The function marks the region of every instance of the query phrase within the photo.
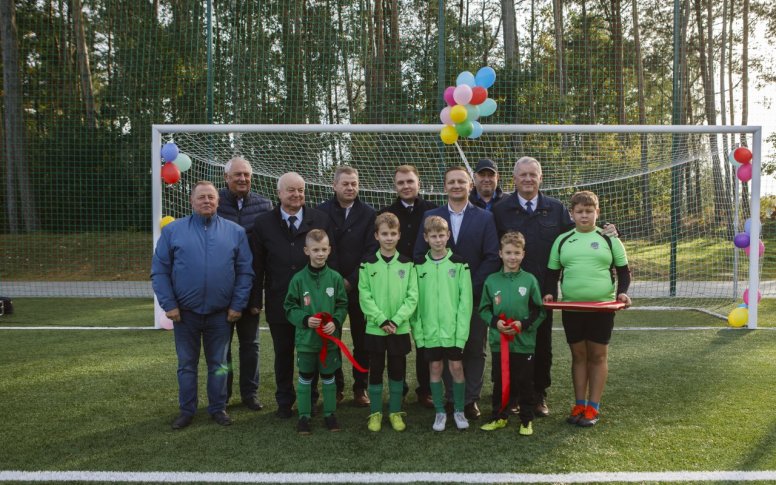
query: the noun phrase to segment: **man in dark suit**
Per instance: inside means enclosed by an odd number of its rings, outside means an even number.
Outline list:
[[[472,183],[472,179],[465,167],[449,167],[445,173],[444,186],[448,201],[447,205],[425,212],[424,219],[433,215],[442,216],[449,224],[452,235],[448,244],[452,251],[467,262],[471,270],[473,293],[473,312],[469,338],[464,349],[463,365],[466,379],[465,411],[467,419],[477,419],[480,413],[477,403],[480,397],[484,374],[488,325],[480,318],[477,310],[485,279],[491,274],[499,270],[501,263],[499,256],[499,243],[493,214],[470,203],[468,199]],[[420,232],[416,241],[414,256],[416,260],[422,259],[429,247]],[[447,385],[448,392],[452,387]]]
[[[390,212],[398,217],[400,224],[400,238],[397,249],[401,255],[412,259],[415,244],[424,214],[428,210],[435,209],[437,205],[419,196],[420,181],[417,169],[411,165],[401,165],[395,170],[394,181],[395,188],[398,197],[394,203],[382,209],[377,213]],[[430,392],[429,381],[429,367],[421,348],[416,348],[416,373],[418,386],[416,390],[418,402],[425,407],[430,409],[434,407]]]
[[[334,236],[331,240],[339,265],[338,269],[345,281],[345,287],[348,294],[348,316],[353,344],[353,357],[364,368],[368,368],[368,353],[365,348],[365,336],[366,324],[364,315],[360,307],[358,289],[358,277],[360,264],[364,256],[376,254],[378,243],[374,236],[375,230],[374,226],[376,214],[374,208],[358,199],[359,179],[357,170],[349,166],[340,166],[335,170],[333,184],[334,196],[316,208],[329,216]],[[368,373],[360,372],[353,368],[353,386],[354,404],[360,407],[366,407],[371,403],[368,394]],[[344,385],[341,368],[337,373],[338,391],[341,400]]]
[[[305,206],[305,182],[299,174],[290,171],[280,177],[277,184],[279,206],[256,217],[250,240],[253,256],[253,267],[256,274],[255,289],[259,297],[255,305],[261,309],[261,296],[263,290],[266,302],[265,315],[273,339],[276,389],[275,397],[278,405],[276,416],[289,419],[292,415],[292,405],[296,398],[294,383],[294,361],[295,327],[287,321],[283,305],[291,277],[305,266],[310,259],[304,254],[306,233],[313,229],[322,229],[327,231],[330,241],[335,241],[329,218],[325,213]],[[329,265],[336,269],[336,255],[329,258]],[[314,393],[313,401],[317,400]]]
[[[503,198],[503,192],[499,185],[499,179],[498,170],[496,164],[490,159],[480,159],[475,169],[473,177],[474,181],[474,186],[470,193],[469,200],[472,204],[489,211],[493,213],[493,207]]]

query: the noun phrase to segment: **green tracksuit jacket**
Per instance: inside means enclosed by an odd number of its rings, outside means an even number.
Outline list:
[[[539,285],[535,277],[522,269],[517,272],[504,273],[503,269],[497,273],[491,274],[485,281],[479,309],[480,315],[489,326],[489,340],[492,352],[501,352],[500,347],[501,332],[495,327],[500,314],[521,322],[522,330],[509,345],[509,353],[535,353],[536,335],[539,325],[544,321],[546,314],[543,307]]]
[[[358,287],[360,306],[366,318],[366,333],[378,336],[388,336],[380,327],[387,319],[394,322],[397,328],[396,334],[407,334],[410,330],[410,320],[416,310],[418,299],[418,293],[417,280],[413,262],[397,252],[390,261],[386,262],[379,252],[363,260],[360,266]]]
[[[322,340],[315,330],[307,326],[307,319],[319,312],[327,312],[332,315],[337,329],[333,335],[340,339],[342,326],[347,313],[348,300],[342,277],[339,273],[326,266],[317,271],[308,265],[292,277],[284,304],[287,320],[296,327],[295,336],[295,343],[297,351],[304,352],[318,352],[322,347]],[[328,342],[329,350],[339,350],[333,342]]]
[[[461,258],[449,251],[442,260],[436,261],[432,260],[429,251],[422,262],[417,262],[416,269],[419,296],[417,312],[412,322],[412,331],[417,347],[433,348],[438,347],[457,347],[463,349],[468,338],[473,307],[471,276],[468,264]]]

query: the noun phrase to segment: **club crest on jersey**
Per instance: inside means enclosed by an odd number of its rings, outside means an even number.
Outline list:
[[[448,273],[451,278],[455,278],[456,274],[456,270],[453,268],[451,268],[448,272]]]
[[[494,304],[496,305],[500,305],[501,303],[502,298],[501,295],[501,290],[499,290],[495,293],[494,298]]]
[[[334,295],[334,288],[332,287],[327,287],[325,291],[326,291],[326,293],[329,297],[333,297]]]
[[[303,302],[304,306],[310,306],[311,304],[311,298],[309,292],[305,292],[303,295]]]
[[[518,290],[519,294],[524,297],[527,293],[527,288],[522,286],[518,288]]]
[[[595,250],[599,249],[599,243],[597,242],[592,242],[590,246],[591,246],[591,248]]]
[[[406,270],[402,269],[400,269],[397,274],[400,279],[404,279],[406,275]]]

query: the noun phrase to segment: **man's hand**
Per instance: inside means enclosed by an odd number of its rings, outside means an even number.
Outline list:
[[[177,307],[169,311],[165,312],[165,315],[171,320],[176,323],[181,321],[181,318],[179,309]]]
[[[333,321],[329,322],[323,326],[323,332],[327,335],[331,335],[335,332],[336,328],[336,326]]]
[[[628,295],[624,293],[620,293],[617,297],[617,300],[620,302],[625,303],[625,307],[626,309],[630,307],[632,303],[631,299]]]
[[[233,323],[240,319],[242,315],[242,312],[237,311],[230,309],[229,308],[227,315],[227,320],[229,323]]]
[[[615,225],[610,223],[603,225],[603,234],[609,237],[618,237],[618,232]]]
[[[256,315],[260,315],[261,311],[261,308],[255,307],[250,307],[249,310],[250,314],[255,316]]]
[[[548,294],[543,297],[543,302],[546,303],[551,303],[554,301],[554,297],[550,294]]]
[[[351,292],[352,288],[352,286],[347,279],[343,279],[346,292]]]

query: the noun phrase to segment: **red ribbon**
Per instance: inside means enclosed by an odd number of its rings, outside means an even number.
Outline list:
[[[368,369],[363,368],[354,358],[344,343],[339,339],[331,335],[326,334],[323,330],[323,327],[327,324],[334,321],[332,315],[326,312],[320,312],[314,315],[315,318],[319,318],[321,321],[320,325],[315,329],[317,334],[322,338],[323,344],[319,354],[319,358],[324,367],[327,354],[327,339],[339,347],[341,351],[345,356],[358,371],[364,373],[368,372]]]
[[[510,370],[509,347],[509,343],[513,341],[516,336],[500,333],[501,369],[501,411],[504,411],[508,406],[511,389],[510,382]],[[505,313],[500,313],[499,319],[505,321],[505,326],[512,328],[519,334],[521,330],[514,319],[506,317]]]

